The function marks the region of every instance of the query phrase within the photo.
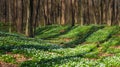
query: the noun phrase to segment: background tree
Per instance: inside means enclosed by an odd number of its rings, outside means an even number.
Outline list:
[[[0,0],[0,22],[2,22],[5,26],[9,26],[7,27],[6,27],[9,31],[10,32],[16,32],[26,34],[26,36],[29,36],[33,38],[36,27],[46,25],[57,24],[66,25],[66,24],[74,26],[75,24],[84,25],[89,25],[93,24],[98,25],[109,25],[107,26],[115,25],[119,25],[120,27],[120,0],[32,0],[34,1],[30,0]]]

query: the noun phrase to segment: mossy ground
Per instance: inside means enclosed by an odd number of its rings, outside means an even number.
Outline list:
[[[35,38],[28,38],[22,35],[8,33],[4,32],[0,32],[0,60],[1,62],[15,64],[16,66],[25,67],[119,67],[120,65],[120,27],[116,26],[80,26],[78,25],[73,27],[69,26],[65,26],[53,25],[51,26],[41,27],[37,28]],[[20,63],[18,60],[20,60],[21,59]],[[17,54],[17,58],[16,56]]]

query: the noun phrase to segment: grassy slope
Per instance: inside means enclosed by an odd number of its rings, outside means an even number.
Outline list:
[[[3,61],[10,63],[18,64],[22,67],[28,66],[26,67],[63,67],[73,67],[77,66],[84,67],[90,66],[91,67],[111,67],[111,66],[115,67],[120,66],[120,61],[119,63],[120,57],[120,44],[120,28],[116,26],[109,27],[99,26],[76,26],[72,27],[68,26],[64,26],[52,25],[54,26],[41,27],[43,28],[38,28],[36,34],[36,38],[27,38],[21,35],[5,33],[4,32],[0,32],[0,60]],[[19,54],[31,59],[32,60],[26,60],[22,62],[17,62],[17,60],[14,56],[15,54]]]

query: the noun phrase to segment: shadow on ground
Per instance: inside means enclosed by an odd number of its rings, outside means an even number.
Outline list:
[[[75,27],[71,26],[70,26],[65,29],[59,31],[59,33],[48,37],[42,38],[43,39],[47,39],[56,38],[62,35],[66,34],[73,29],[79,26],[73,26]]]
[[[90,30],[83,35],[79,35],[77,36],[79,37],[74,40],[67,43],[65,43],[65,47],[70,47],[68,46],[75,45],[71,47],[75,47],[76,45],[84,43],[86,39],[87,38],[92,34],[100,29],[105,28],[102,26],[103,27],[99,27],[93,26]]]

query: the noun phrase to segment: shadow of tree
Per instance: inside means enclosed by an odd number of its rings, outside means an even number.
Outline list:
[[[72,47],[75,47],[76,45],[84,43],[86,39],[87,38],[92,34],[100,29],[105,28],[103,26],[99,27],[93,26],[94,27],[90,27],[92,28],[87,32],[84,34],[78,34],[78,38],[75,39],[67,43],[65,43],[65,47],[70,47],[72,44],[73,46]]]
[[[82,59],[80,58],[85,58],[85,56],[84,55],[90,52],[91,52],[91,50],[95,49],[93,47],[90,51],[86,52],[81,53],[76,55],[67,56],[61,57],[57,57],[49,59],[42,59],[38,61],[26,61],[24,62],[19,66],[24,67],[28,66],[31,67],[51,67],[56,65],[60,65],[64,63],[65,64],[66,63],[70,61],[68,60],[76,61],[78,60],[74,60],[75,58],[79,59],[77,58]]]
[[[59,33],[48,37],[42,38],[43,39],[47,39],[56,38],[62,35],[66,34],[71,30],[79,26],[73,26],[75,27],[71,26],[70,26],[65,29],[59,31]]]
[[[75,56],[55,57],[55,58],[51,58],[51,59],[42,59],[40,61],[26,61],[21,64],[21,65],[20,65],[21,67],[26,67],[26,66],[29,66],[29,67],[37,67],[38,66],[38,67],[51,67],[57,64],[57,65],[60,65],[64,63],[67,63],[69,59],[70,60],[70,59],[74,59],[74,58],[83,58],[84,57],[84,54],[86,54],[86,53],[78,54],[78,55],[74,55]],[[88,53],[88,52],[87,52]]]
[[[42,34],[46,31],[51,30],[49,29],[53,29],[57,27],[57,25],[52,25],[54,26],[49,25],[51,26],[48,26],[40,28],[37,29],[35,34],[38,35]]]
[[[41,46],[43,45],[1,45],[0,48],[0,50],[8,52],[10,52],[14,49],[19,49],[17,50],[27,48],[31,49],[42,50],[47,51],[51,49],[60,49],[61,47],[53,45]]]

